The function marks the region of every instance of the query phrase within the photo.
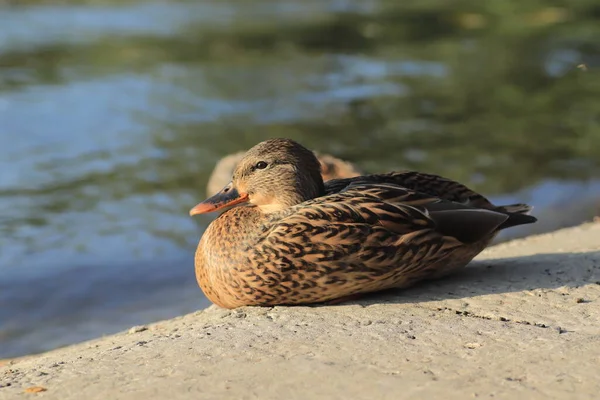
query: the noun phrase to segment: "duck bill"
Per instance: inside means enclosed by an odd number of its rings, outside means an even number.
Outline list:
[[[219,192],[194,207],[190,211],[190,216],[218,211],[243,203],[247,202],[249,197],[247,193],[240,193],[230,183]]]

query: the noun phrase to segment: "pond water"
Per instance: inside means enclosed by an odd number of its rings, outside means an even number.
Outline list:
[[[477,6],[445,1],[400,5],[387,1],[342,0],[296,1],[261,1],[145,2],[76,1],[56,4],[28,1],[0,6],[0,358],[41,351],[203,308],[209,304],[195,284],[192,252],[210,217],[191,219],[187,210],[204,198],[207,179],[217,159],[229,153],[247,148],[268,137],[291,137],[314,149],[350,160],[369,173],[408,168],[441,174],[462,181],[500,203],[527,202],[533,205],[541,223],[508,232],[516,236],[553,229],[590,219],[598,212],[600,143],[600,80],[596,67],[600,61],[598,13],[593,1],[581,1],[569,8],[541,8],[537,2],[508,2],[509,6],[497,10],[490,1]]]

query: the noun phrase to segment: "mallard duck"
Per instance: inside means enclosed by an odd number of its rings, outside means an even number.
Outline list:
[[[219,192],[224,186],[230,182],[234,170],[237,165],[247,153],[243,151],[227,155],[220,159],[215,166],[209,179],[206,190],[208,195],[213,195]],[[314,152],[321,165],[321,172],[323,180],[327,181],[332,179],[347,178],[353,177],[361,175],[361,171],[351,163],[340,159],[328,154]]]
[[[404,288],[424,279],[442,277],[463,267],[487,246],[500,229],[536,222],[534,217],[526,214],[532,209],[527,205],[495,206],[484,197],[461,184],[439,176],[411,171],[354,177],[323,182],[319,162],[312,151],[289,139],[269,139],[251,148],[238,163],[231,182],[218,193],[192,208],[190,216],[227,209],[210,224],[202,236],[195,255],[195,268],[198,284],[211,301],[221,307],[292,305],[341,301],[371,292],[393,288]]]

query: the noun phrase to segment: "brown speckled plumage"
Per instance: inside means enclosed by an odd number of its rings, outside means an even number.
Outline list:
[[[211,223],[202,237],[195,256],[196,274],[199,285],[210,300],[219,306],[231,308],[247,305],[283,305],[317,303],[384,289],[406,287],[424,279],[441,277],[463,267],[487,246],[500,229],[522,224],[535,222],[535,218],[525,214],[531,208],[523,204],[497,208],[485,198],[460,184],[437,176],[409,171],[336,180],[322,184],[318,163],[313,154],[295,142],[285,139],[271,139],[252,148],[240,162],[234,174],[233,183],[221,192],[192,209],[191,214],[213,211],[245,199],[245,203],[226,211]]]

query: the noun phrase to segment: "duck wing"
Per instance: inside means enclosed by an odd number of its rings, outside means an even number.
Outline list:
[[[407,189],[394,184],[364,184],[360,182],[353,182],[342,189],[340,193],[357,192],[365,196],[369,196],[393,203],[398,203],[415,207],[426,212],[429,217],[436,222],[438,229],[445,233],[458,238],[466,244],[478,240],[479,236],[484,237],[488,226],[493,227],[494,221],[501,218],[498,214],[506,216],[501,224],[495,227],[497,231],[519,225],[534,223],[538,219],[527,214],[532,208],[525,204],[516,204],[508,206],[475,207],[472,202],[457,202],[447,200],[421,192]],[[473,230],[472,235],[466,235],[465,229]],[[483,211],[494,211],[497,217],[492,217],[494,214]],[[458,231],[448,231],[450,226]],[[479,232],[479,228],[484,230]]]
[[[315,302],[339,297],[341,293],[360,293],[395,287],[403,287],[420,280],[445,274],[468,263],[486,245],[498,228],[510,218],[507,214],[491,210],[475,208],[441,199],[395,185],[356,184],[340,192],[313,199],[290,208],[280,214],[274,213],[264,225],[260,239],[247,247],[245,269],[246,277],[253,292],[260,294],[262,304]],[[479,240],[473,245],[465,244]]]
[[[537,222],[537,218],[519,213],[512,213],[497,207],[491,209],[473,207],[469,204],[453,202],[423,193],[411,190],[392,184],[361,184],[355,182],[340,192],[348,196],[361,196],[368,197],[373,200],[378,200],[401,207],[413,207],[425,215],[434,225],[437,232],[446,236],[451,236],[464,243],[472,243],[486,238],[499,230],[514,226]]]
[[[437,175],[424,173],[415,171],[402,171],[383,174],[378,174],[361,176],[353,178],[342,179],[338,179],[325,182],[325,190],[326,194],[338,193],[353,186],[369,184],[389,184],[399,186],[437,198],[467,205],[477,208],[489,209],[512,214],[528,214],[533,208],[526,204],[515,204],[503,206],[496,206],[490,202],[487,198],[464,185],[458,182]]]
[[[284,291],[306,290],[310,292],[322,286],[368,283],[392,274],[436,263],[451,254],[452,250],[463,244],[454,237],[445,236],[436,230],[435,222],[423,212],[412,206],[388,203],[369,196],[357,196],[349,192],[321,197],[293,207],[288,214],[271,223],[260,241],[247,250],[247,260],[256,272],[256,284],[260,286],[278,285],[277,290]],[[303,282],[299,289],[296,282]]]
[[[251,251],[250,260],[257,265],[275,264],[280,266],[282,272],[300,269],[314,272],[335,270],[382,271],[416,265],[433,264],[448,256],[451,251],[468,243],[489,237],[509,217],[505,214],[490,210],[478,209],[429,196],[394,185],[356,185],[341,192],[311,200],[293,207],[288,214],[274,221],[259,243]]]

